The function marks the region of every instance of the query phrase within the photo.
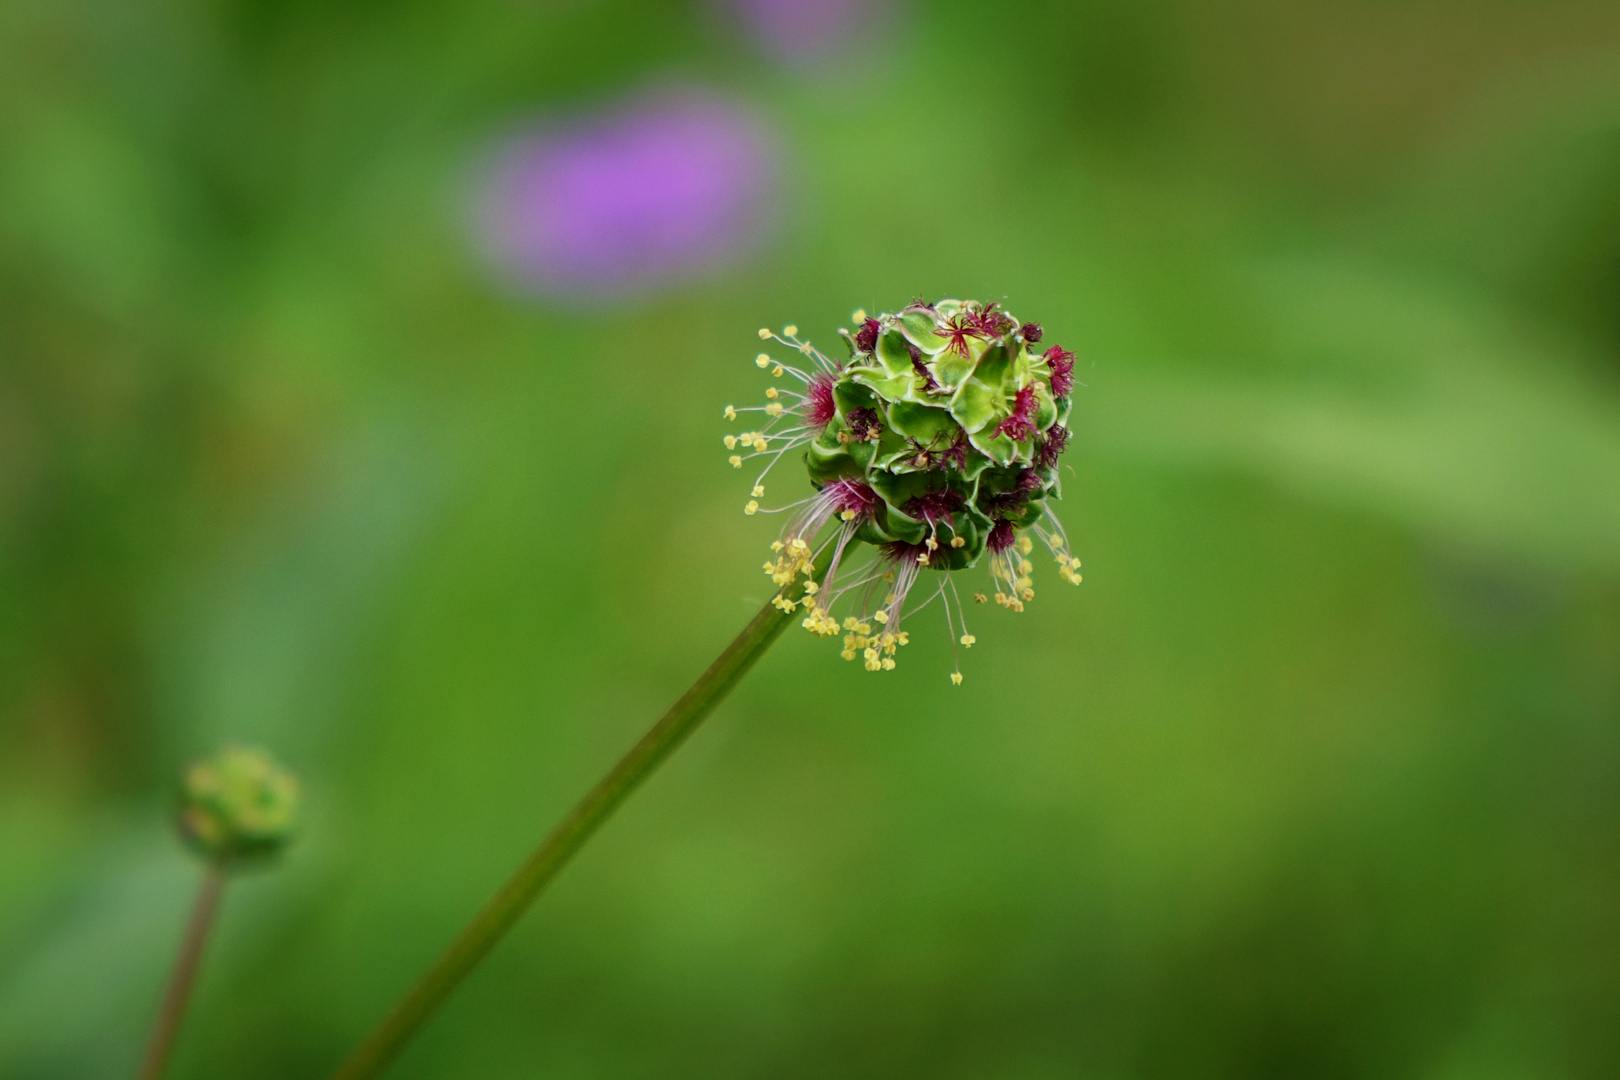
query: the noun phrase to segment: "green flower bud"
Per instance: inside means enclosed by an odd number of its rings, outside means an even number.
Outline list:
[[[262,750],[231,745],[214,756],[192,763],[181,778],[179,824],[183,836],[200,854],[222,861],[261,858],[276,854],[293,836],[300,796],[297,780]]]
[[[766,414],[763,427],[724,437],[734,468],[753,458],[766,459],[744,512],[760,513],[766,475],[785,455],[800,448],[815,495],[780,510],[794,512],[765,569],[784,590],[811,567],[819,544],[835,544],[832,566],[824,581],[807,588],[805,627],[822,636],[845,632],[844,658],[862,657],[868,670],[893,670],[895,651],[909,639],[900,628],[920,569],[938,572],[936,588],[917,608],[939,599],[955,642],[973,644],[951,574],[989,561],[995,601],[1015,612],[1033,597],[1030,532],[1051,551],[1063,580],[1079,584],[1078,566],[1050,504],[1060,497],[1059,458],[1068,444],[1074,356],[1057,345],[1033,352],[1043,333],[1036,323],[1021,323],[994,303],[945,299],[931,305],[919,300],[901,311],[872,317],[855,312],[856,331],[841,330],[851,353],[846,363],[833,362],[787,327],[781,335],[762,329],[759,336],[794,349],[804,358],[802,367],[760,353],[754,363],[790,384],[769,387],[765,406],[725,409],[728,421],[749,410]],[[861,541],[877,550],[871,565],[839,578],[848,546]],[[841,621],[831,612],[841,599],[853,608]],[[783,596],[776,601],[786,611],[797,605]],[[837,522],[831,536],[818,540],[827,525]]]

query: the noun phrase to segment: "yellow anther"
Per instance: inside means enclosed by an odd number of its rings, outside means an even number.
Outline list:
[[[871,617],[880,624],[886,624],[889,620],[890,617],[887,611],[879,610]]]
[[[820,586],[814,580],[807,580],[804,586],[804,590],[807,595],[813,595],[819,590]]]
[[[754,440],[753,444],[753,448],[756,452],[763,453],[768,450],[768,443],[765,438],[759,437]]]
[[[1025,587],[1021,594],[1022,599],[1026,601],[1032,601],[1035,594],[1033,589]]]
[[[952,672],[950,676],[951,682],[955,685],[959,685],[962,683],[963,677],[960,672]]]
[[[767,328],[761,328],[758,332],[759,338],[762,340],[767,340],[772,336],[772,332]]]
[[[723,440],[727,449],[735,449],[737,442],[736,436],[728,434],[724,436]]]
[[[764,411],[768,416],[777,417],[781,416],[784,411],[784,406],[779,402],[773,402],[766,406]]]
[[[726,405],[723,415],[725,420],[732,421],[736,420],[737,416],[735,408],[731,405]]]
[[[851,649],[845,648],[840,654],[841,658],[847,661],[855,659],[856,653]]]
[[[755,362],[758,368],[763,369],[769,366],[772,358],[768,354],[762,353],[756,357]]]
[[[785,368],[779,364],[772,370],[773,377],[781,378],[785,372]]]
[[[1027,560],[1021,560],[1019,568],[1020,572],[1025,575],[1031,574],[1034,568],[1032,563],[1026,559]]]
[[[903,631],[898,634],[897,641],[899,645],[904,646],[909,644],[909,633]]]
[[[771,548],[772,551],[780,552],[784,546],[781,541],[772,541]]]
[[[780,393],[778,389],[774,387],[768,387],[764,395],[769,399],[776,399]]]
[[[869,646],[864,649],[863,654],[868,661],[879,659],[881,654],[877,648]]]
[[[740,468],[742,464],[742,458],[737,455],[733,455],[728,458],[730,464],[735,468]]]
[[[965,546],[966,542],[964,538],[960,536],[954,536],[951,541],[950,544],[952,548],[959,549]]]
[[[751,496],[757,498],[762,497],[765,493],[764,485],[756,484],[751,491]]]
[[[784,327],[784,336],[791,337],[795,336],[799,330],[795,324],[789,324]]]
[[[847,522],[853,520],[857,515],[856,511],[847,509],[840,513],[840,519]]]
[[[881,665],[884,670],[894,670],[896,666],[896,661],[892,658],[887,658],[887,657],[882,660]]]
[[[760,504],[755,500],[751,500],[744,506],[745,514],[751,516],[758,512]]]
[[[973,635],[964,633],[960,639],[960,643],[965,647],[971,647],[976,641],[976,637]]]
[[[982,593],[976,593],[972,595],[975,603],[981,604],[986,603],[988,599],[986,595]]]
[[[916,560],[919,565],[928,565],[930,561],[928,552],[926,551],[918,554]]]
[[[843,623],[843,629],[850,631],[855,631],[858,625],[858,620],[853,616],[847,616]]]
[[[937,550],[939,546],[938,542],[933,536],[929,536],[925,541],[925,545],[930,552]]]
[[[1033,548],[1033,543],[1027,535],[1019,537],[1017,541],[1018,550],[1024,554],[1029,554]]]
[[[868,317],[865,309],[856,309],[851,316],[853,322],[858,323],[864,323]]]

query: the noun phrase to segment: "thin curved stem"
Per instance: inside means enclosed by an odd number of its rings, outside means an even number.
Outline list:
[[[546,886],[628,796],[669,757],[731,691],[795,617],[768,602],[692,686],[595,787],[576,806],[502,886],[362,1044],[333,1074],[331,1080],[364,1080],[378,1075],[476,964],[507,933]],[[832,554],[826,549],[816,561],[813,576],[821,579]],[[796,600],[802,593],[798,583],[789,590]]]
[[[170,979],[138,1076],[138,1080],[158,1080],[166,1066],[187,1005],[204,949],[216,914],[228,871],[220,860],[210,860],[192,911]]]

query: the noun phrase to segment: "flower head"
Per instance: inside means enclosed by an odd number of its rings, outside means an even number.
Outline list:
[[[211,757],[193,763],[183,774],[180,792],[179,827],[185,839],[203,855],[222,861],[273,855],[291,839],[296,822],[300,791],[296,779],[262,750],[232,746]]]
[[[1058,462],[1068,443],[1073,354],[1056,346],[1032,353],[1042,331],[988,303],[949,299],[930,304],[920,299],[895,314],[854,313],[855,331],[840,331],[851,353],[842,363],[825,356],[789,326],[780,334],[764,329],[759,335],[799,354],[791,363],[763,352],[754,361],[774,378],[764,406],[725,409],[728,420],[750,410],[767,414],[761,428],[724,436],[734,467],[761,458],[747,511],[756,514],[769,472],[790,452],[804,461],[814,494],[769,512],[789,515],[765,568],[782,591],[774,602],[785,611],[804,608],[803,626],[818,636],[841,636],[844,659],[860,659],[868,670],[891,670],[910,635],[901,624],[938,600],[955,644],[973,645],[954,575],[987,562],[996,603],[1017,613],[1034,595],[1030,556],[1038,539],[1056,560],[1060,579],[1079,584],[1079,565],[1049,504],[1060,496]],[[822,581],[807,580],[800,599],[788,599],[789,586],[812,576],[817,554],[830,554]]]

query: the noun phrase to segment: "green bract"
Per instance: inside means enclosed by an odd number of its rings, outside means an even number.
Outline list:
[[[262,750],[230,746],[214,756],[194,763],[186,771],[181,782],[179,824],[183,836],[204,855],[217,860],[234,860],[274,855],[291,839],[296,821],[299,798],[298,782]]]

